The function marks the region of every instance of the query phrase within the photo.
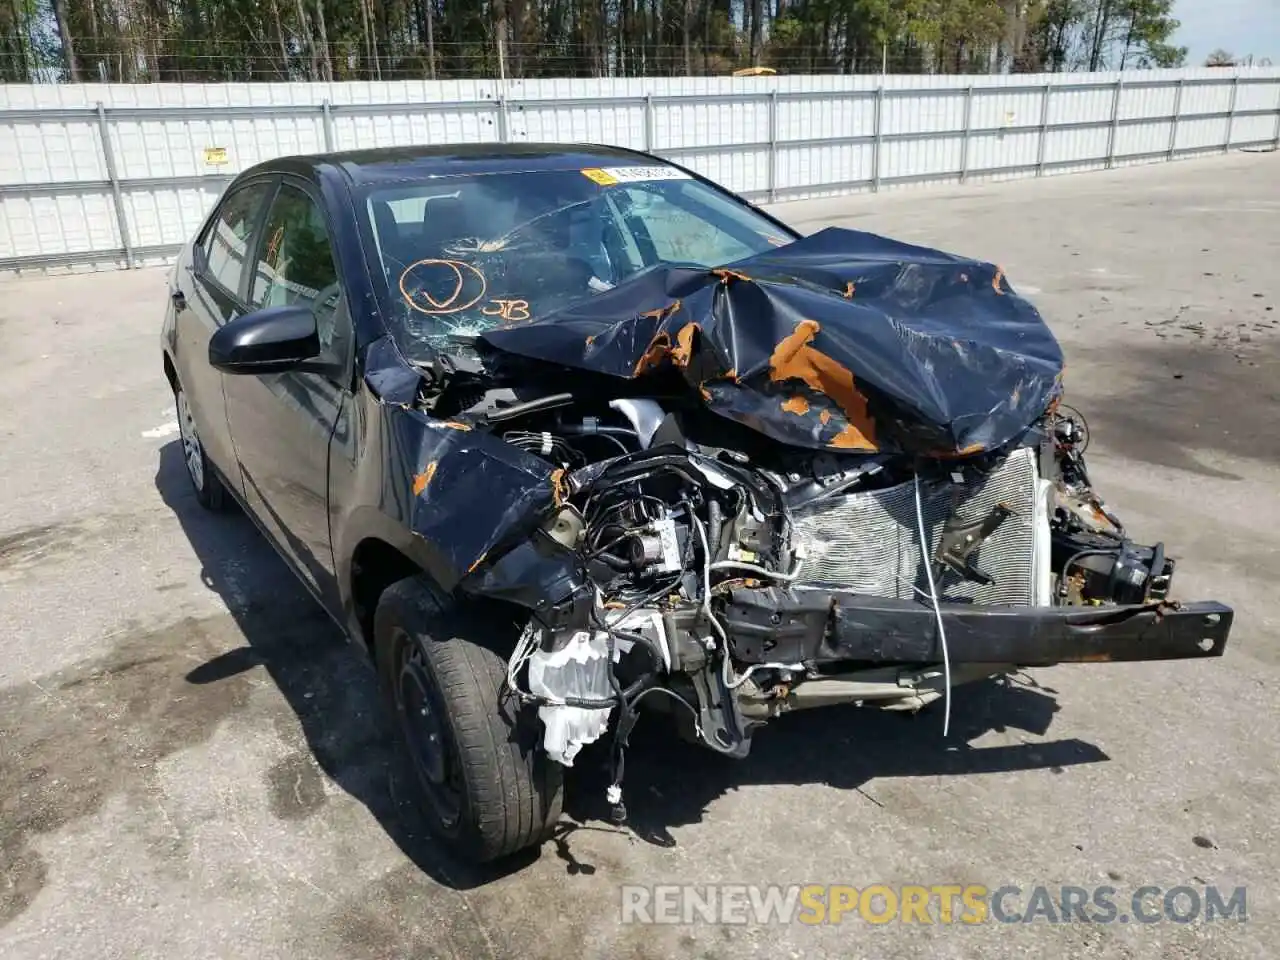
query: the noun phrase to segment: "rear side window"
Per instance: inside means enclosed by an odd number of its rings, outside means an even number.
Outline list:
[[[245,266],[250,234],[260,215],[270,187],[269,183],[258,183],[238,189],[228,195],[220,207],[203,244],[206,274],[231,293],[238,293]]]

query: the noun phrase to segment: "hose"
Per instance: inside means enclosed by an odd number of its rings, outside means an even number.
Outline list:
[[[936,619],[943,658],[945,695],[944,700],[944,720],[943,737],[948,736],[951,706],[951,676],[949,654],[944,624],[933,575],[930,542],[925,528],[920,491],[919,476],[917,472],[913,478],[918,531],[920,540],[920,549]]]
[[[1067,593],[1067,579],[1071,567],[1076,565],[1078,561],[1088,556],[1107,556],[1119,558],[1123,551],[1123,547],[1113,548],[1088,548],[1080,550],[1073,554],[1064,565],[1061,572],[1058,591],[1059,597],[1065,597]]]
[[[717,571],[728,569],[738,569],[754,573],[764,578],[773,579],[788,583],[792,582],[797,579],[803,566],[803,560],[798,560],[792,570],[787,573],[772,571],[755,564],[739,561],[728,560],[710,564],[710,570]]]
[[[519,403],[485,414],[486,422],[495,423],[517,418],[524,415],[567,405],[573,402],[574,396],[570,393],[561,393],[544,396]]]

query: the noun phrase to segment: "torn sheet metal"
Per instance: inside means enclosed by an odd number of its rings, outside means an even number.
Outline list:
[[[1015,293],[997,266],[861,232],[833,228],[719,269],[660,267],[606,292],[529,322],[482,333],[480,347],[498,359],[527,358],[631,380],[676,372],[711,410],[787,444],[847,452],[890,452],[937,457],[962,456],[998,448],[1021,434],[1059,394],[1064,361],[1060,347],[1035,307]]]
[[[429,551],[426,570],[446,592],[507,547],[526,538],[542,515],[552,508],[561,492],[552,465],[486,432],[472,429],[465,424],[432,419],[417,410],[394,409],[389,420],[392,450],[402,451],[407,462],[418,465],[405,473],[388,472],[384,497],[389,503],[409,498],[403,516],[411,532],[423,541]],[[508,577],[519,582],[521,578],[507,573]]]

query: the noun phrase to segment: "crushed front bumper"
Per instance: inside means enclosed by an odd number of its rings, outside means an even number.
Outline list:
[[[1031,607],[944,603],[940,608],[951,664],[984,663],[1030,666],[1068,662],[1143,661],[1222,656],[1233,619],[1233,609],[1216,602],[1174,603],[1168,601],[1141,605],[1084,607],[1080,606]],[[942,654],[934,608],[914,602],[821,590],[770,588],[740,588],[728,593],[723,614],[736,657],[743,662],[910,664],[941,662]]]

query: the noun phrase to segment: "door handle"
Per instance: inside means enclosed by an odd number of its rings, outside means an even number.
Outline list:
[[[171,292],[171,299],[177,309],[185,309],[187,303],[185,294],[181,289],[177,289]]]

